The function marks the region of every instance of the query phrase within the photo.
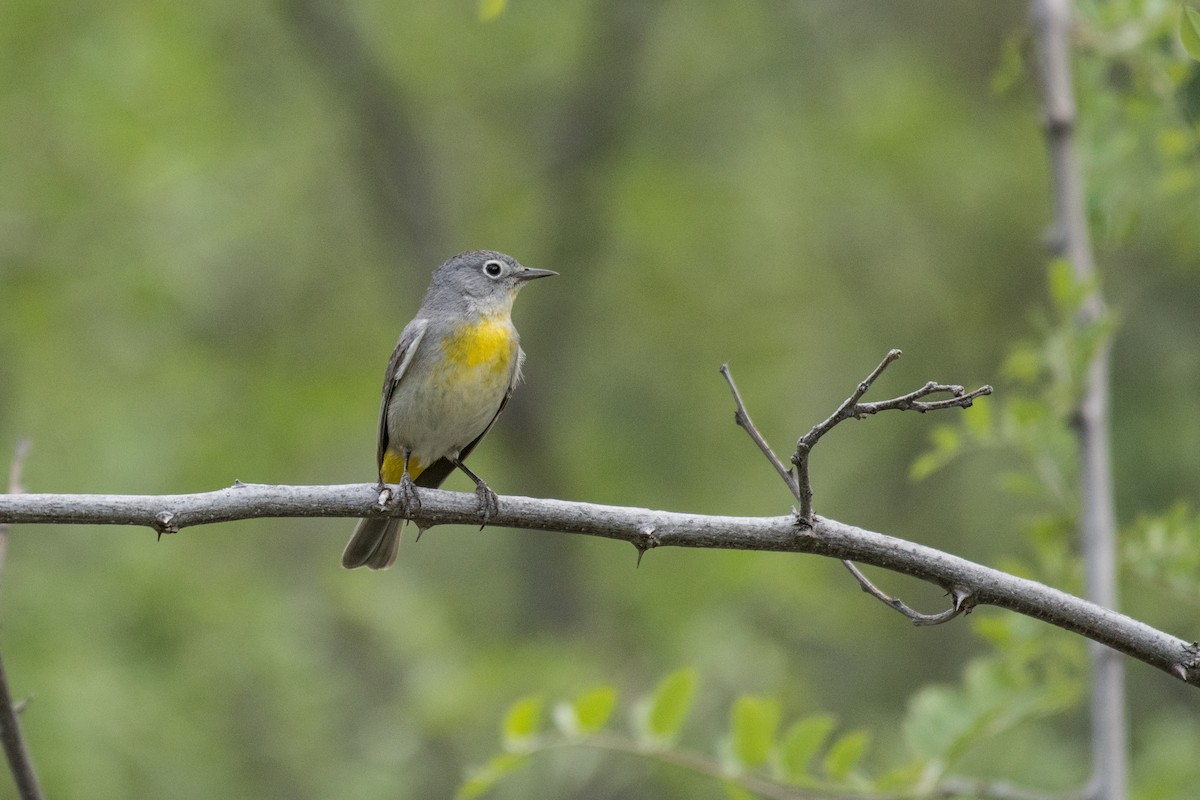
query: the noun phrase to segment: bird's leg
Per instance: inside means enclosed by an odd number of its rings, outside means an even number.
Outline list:
[[[410,475],[409,466],[412,450],[406,447],[403,451],[403,471],[398,485],[399,491],[398,503],[405,518],[410,519],[421,512],[421,503],[416,486]]]
[[[490,520],[499,510],[497,496],[483,480],[476,475],[460,461],[456,453],[453,458],[449,459],[451,463],[465,474],[475,483],[478,506],[483,518],[481,529],[487,525]]]

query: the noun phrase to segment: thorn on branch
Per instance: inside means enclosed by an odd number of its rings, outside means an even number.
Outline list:
[[[659,546],[662,543],[656,534],[656,530],[653,526],[647,525],[640,528],[639,533],[643,536],[640,540],[631,542],[638,552],[636,566],[639,567],[643,557],[646,552]]]
[[[1200,670],[1200,643],[1193,642],[1186,647],[1184,652],[1185,658],[1171,666],[1171,673],[1188,683],[1193,671]]]
[[[157,532],[157,537],[160,541],[163,534],[174,534],[180,532],[180,527],[175,521],[175,513],[164,510],[157,513],[154,518],[154,527]]]
[[[975,594],[968,588],[960,586],[956,586],[951,589],[950,594],[953,607],[965,614],[969,614],[975,608],[976,604]]]

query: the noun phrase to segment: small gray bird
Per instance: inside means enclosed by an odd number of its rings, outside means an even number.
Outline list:
[[[435,272],[415,318],[404,328],[385,371],[378,431],[377,462],[380,483],[398,483],[405,510],[420,510],[415,486],[437,488],[456,467],[472,479],[485,519],[496,511],[497,498],[488,485],[462,463],[491,427],[520,380],[524,356],[510,313],[519,290],[532,279],[558,274],[550,270],[527,268],[508,255],[487,250],[462,253],[447,260]],[[374,570],[389,568],[396,560],[402,519],[398,517],[361,518],[343,554],[341,563],[346,569],[366,566]]]

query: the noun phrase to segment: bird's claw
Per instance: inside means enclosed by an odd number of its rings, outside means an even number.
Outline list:
[[[488,523],[499,511],[498,502],[498,498],[495,492],[488,487],[485,483],[481,482],[477,485],[476,494],[479,510],[483,517],[483,523],[480,529],[482,530]]]
[[[396,500],[397,505],[401,512],[401,516],[410,519],[419,514],[421,510],[421,501],[415,484],[406,471],[402,476],[398,485],[399,494]]]

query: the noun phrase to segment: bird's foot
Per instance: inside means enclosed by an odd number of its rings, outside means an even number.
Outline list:
[[[489,488],[485,482],[481,481],[477,484],[475,495],[476,493],[478,508],[483,517],[483,523],[480,529],[482,530],[499,510],[498,503],[498,498],[495,492]]]
[[[412,519],[421,512],[422,504],[415,484],[407,472],[402,474],[398,486],[399,492],[395,500],[397,508],[401,511],[401,516],[407,519]]]

